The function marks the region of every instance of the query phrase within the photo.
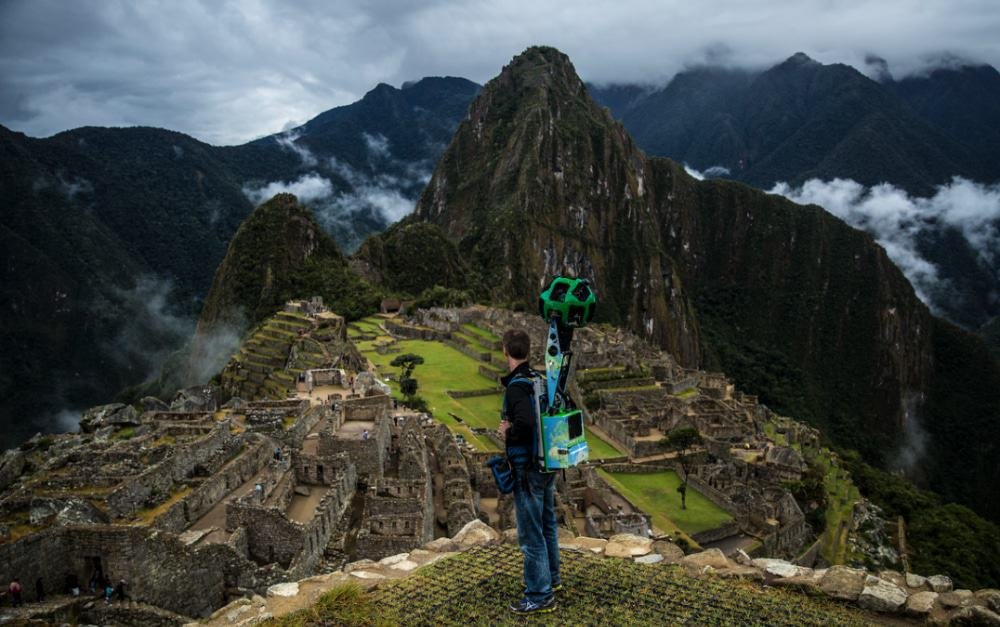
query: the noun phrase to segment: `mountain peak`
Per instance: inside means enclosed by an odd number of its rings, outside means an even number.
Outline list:
[[[532,46],[513,58],[503,69],[498,77],[490,83],[518,88],[534,88],[543,86],[561,88],[575,94],[583,93],[584,85],[568,56],[555,48],[546,46]]]
[[[787,58],[784,64],[801,65],[799,66],[810,65],[820,65],[820,63],[807,55],[806,53],[800,51]]]

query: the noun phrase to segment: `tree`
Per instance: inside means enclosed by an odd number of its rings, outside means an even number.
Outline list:
[[[687,457],[689,450],[703,443],[700,433],[694,427],[680,427],[669,432],[667,436],[662,441],[662,445],[665,449],[676,453],[682,471],[681,484],[678,488],[681,498],[681,508],[686,510],[686,493],[689,470],[689,461]]]
[[[416,366],[424,363],[423,357],[415,354],[403,354],[396,357],[391,361],[390,365],[401,369],[399,384],[400,384],[400,390],[406,398],[407,402],[412,402],[418,389],[418,382],[412,375]]]

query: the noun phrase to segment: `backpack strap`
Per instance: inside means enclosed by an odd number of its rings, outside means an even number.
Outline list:
[[[530,370],[531,377],[518,376],[510,380],[507,385],[507,390],[513,384],[524,384],[530,388],[530,396],[535,415],[536,423],[535,427],[532,431],[532,444],[524,450],[521,446],[509,450],[509,456],[516,456],[520,459],[530,462],[537,468],[543,468],[543,459],[539,454],[539,444],[540,440],[538,432],[542,420],[536,383],[542,379],[542,375],[534,370]],[[507,394],[505,393],[503,399],[502,418],[507,419]]]

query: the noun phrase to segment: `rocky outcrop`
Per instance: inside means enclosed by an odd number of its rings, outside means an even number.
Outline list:
[[[133,407],[119,403],[113,403],[90,408],[84,413],[80,420],[80,429],[86,433],[92,433],[107,427],[114,427],[135,426],[140,424],[139,414]]]
[[[828,569],[826,574],[820,582],[820,589],[829,596],[836,599],[850,601],[856,601],[865,587],[866,571],[839,565]]]
[[[490,526],[478,519],[475,519],[466,524],[452,539],[459,549],[466,549],[474,546],[478,546],[500,541],[500,534]]]

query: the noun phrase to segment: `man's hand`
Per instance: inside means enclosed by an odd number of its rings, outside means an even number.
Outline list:
[[[500,422],[498,432],[502,440],[506,440],[508,430],[511,426],[511,422],[507,421],[508,420],[504,420]]]

